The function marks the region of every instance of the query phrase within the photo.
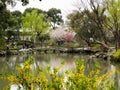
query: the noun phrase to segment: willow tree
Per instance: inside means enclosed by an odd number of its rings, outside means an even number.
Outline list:
[[[40,41],[42,46],[42,41],[44,40],[40,40],[40,37],[46,33],[49,27],[49,21],[44,18],[44,14],[40,13],[39,15],[37,12],[37,10],[34,10],[30,13],[26,13],[25,16],[22,17],[23,30],[24,32],[28,32],[31,33],[31,34],[34,39],[34,43],[36,43],[36,41]]]

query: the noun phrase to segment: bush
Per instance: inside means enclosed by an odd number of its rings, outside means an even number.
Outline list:
[[[79,44],[74,42],[65,42],[63,45],[63,47],[70,48],[78,48],[79,46]]]
[[[113,54],[113,58],[118,61],[119,59],[120,61],[120,49],[119,49]]]
[[[22,40],[17,43],[18,46],[21,45],[25,48],[33,48],[34,47],[34,43],[32,41]]]
[[[6,79],[10,81],[10,84],[4,88],[6,89],[4,90],[9,90],[11,85],[16,84],[17,84],[20,90],[21,86],[26,90],[39,90],[37,89],[44,90],[103,90],[101,89],[108,90],[116,90],[114,86],[113,80],[111,83],[110,79],[113,72],[107,73],[103,75],[100,75],[100,70],[96,69],[96,70],[90,72],[90,74],[86,76],[84,73],[85,68],[84,65],[84,61],[82,60],[80,60],[76,62],[76,66],[74,72],[69,70],[67,70],[61,74],[59,72],[64,65],[64,63],[60,63],[62,64],[57,68],[53,68],[49,67],[48,66],[46,70],[42,70],[42,69],[37,70],[38,73],[34,75],[34,73],[32,73],[31,68],[32,67],[31,65],[33,61],[33,60],[31,57],[30,60],[26,61],[24,64],[24,66],[20,66],[20,64],[17,69],[18,72],[15,74],[7,74],[0,78],[2,78]]]

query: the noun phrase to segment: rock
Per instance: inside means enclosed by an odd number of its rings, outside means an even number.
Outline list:
[[[68,51],[68,49],[66,48],[60,48],[59,51],[61,53],[67,53]]]

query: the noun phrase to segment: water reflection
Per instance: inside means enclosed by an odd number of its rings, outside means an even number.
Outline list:
[[[111,63],[108,59],[107,61],[100,59],[92,59],[87,55],[78,55],[74,54],[76,55],[66,54],[41,54],[43,55],[39,54],[35,54],[33,55],[24,55],[20,56],[16,55],[18,56],[5,57],[1,57],[0,60],[0,74],[2,74],[6,71],[11,71],[16,72],[17,65],[19,64],[23,64],[29,57],[29,56],[33,56],[35,60],[32,66],[33,66],[32,70],[34,71],[36,68],[49,66],[53,67],[57,67],[62,63],[60,62],[65,61],[65,65],[62,69],[62,71],[64,71],[68,69],[73,70],[75,66],[75,62],[76,60],[80,60],[80,58],[84,58],[85,60],[85,74],[87,75],[93,68],[96,63],[100,65],[101,69],[101,74],[103,74],[107,72],[114,71],[114,73],[111,77],[112,82],[115,78],[115,82],[118,88],[118,90],[120,89],[120,65],[116,64],[118,65]],[[1,90],[3,90],[3,88],[8,82],[4,80],[0,80],[0,86]],[[15,88],[17,87],[13,85],[11,90],[15,90],[16,89],[12,89]]]

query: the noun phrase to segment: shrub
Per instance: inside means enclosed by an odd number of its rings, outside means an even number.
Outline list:
[[[23,66],[21,66],[19,65],[17,69],[18,72],[15,74],[7,74],[0,78],[2,78],[6,79],[10,81],[10,84],[4,88],[6,89],[4,90],[9,90],[11,85],[16,84],[17,84],[20,90],[21,86],[25,89],[23,90],[39,90],[37,89],[44,90],[103,90],[101,89],[108,90],[115,90],[114,83],[110,81],[111,75],[114,73],[112,72],[101,75],[100,74],[100,70],[96,69],[98,70],[91,71],[89,75],[86,76],[84,73],[85,68],[84,65],[84,61],[82,60],[80,60],[76,62],[76,66],[74,72],[70,70],[67,70],[61,74],[59,72],[64,65],[64,63],[60,63],[62,64],[57,68],[47,67],[47,69],[45,70],[41,69],[37,70],[38,73],[34,75],[31,70],[31,65],[33,61],[33,60],[31,57],[30,60],[26,61]]]
[[[118,49],[113,55],[113,57],[115,60],[119,60],[120,58],[120,49]]]

